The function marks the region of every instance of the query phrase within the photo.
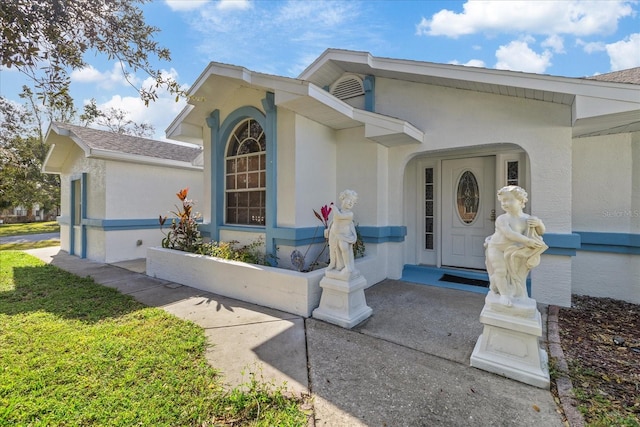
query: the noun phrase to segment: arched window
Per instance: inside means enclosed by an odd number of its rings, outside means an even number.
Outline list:
[[[258,122],[252,119],[246,119],[237,125],[229,138],[225,160],[226,218],[226,223],[231,224],[254,225],[265,225],[266,187],[266,137],[263,129]]]

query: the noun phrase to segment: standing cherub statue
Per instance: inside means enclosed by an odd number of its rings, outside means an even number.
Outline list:
[[[353,245],[357,240],[357,236],[355,226],[353,220],[353,213],[351,210],[357,202],[358,196],[355,191],[346,189],[338,196],[341,203],[341,208],[334,207],[331,220],[325,232],[325,237],[329,239],[330,262],[326,271],[334,270],[347,276],[351,275],[354,276],[358,273],[355,267],[353,249]]]
[[[528,298],[526,290],[526,279],[530,270],[540,263],[540,254],[548,248],[540,236],[544,234],[545,227],[541,220],[522,212],[529,197],[522,187],[512,185],[504,187],[498,191],[497,195],[505,214],[500,215],[495,222],[495,233],[485,239],[486,257],[486,265],[490,281],[490,293],[499,294],[500,303],[508,307],[512,306],[514,300]]]

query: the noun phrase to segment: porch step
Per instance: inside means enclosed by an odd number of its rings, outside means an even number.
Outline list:
[[[436,286],[484,294],[488,293],[488,288],[481,286],[471,284],[457,283],[441,280],[444,275],[448,275],[463,279],[470,279],[470,282],[475,281],[480,281],[489,282],[489,278],[486,271],[479,271],[451,268],[439,268],[430,266],[412,265],[406,264],[403,269],[401,280],[413,283]],[[527,281],[527,291],[530,296],[531,288],[530,277]]]

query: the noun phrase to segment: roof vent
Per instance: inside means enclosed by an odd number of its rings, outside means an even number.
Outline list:
[[[362,79],[360,77],[353,75],[347,75],[342,77],[333,84],[331,88],[330,93],[340,99],[343,100],[354,97],[364,95],[365,93]]]

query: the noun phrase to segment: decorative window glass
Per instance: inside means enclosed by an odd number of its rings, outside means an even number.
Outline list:
[[[460,177],[457,188],[457,211],[461,221],[466,224],[471,224],[475,219],[478,213],[479,203],[480,199],[478,182],[475,176],[472,172],[467,170]]]
[[[232,134],[228,142],[225,167],[226,179],[226,223],[233,224],[256,225],[265,225],[266,189],[266,139],[264,131],[258,122],[252,119],[247,119],[239,124]]]
[[[434,250],[434,238],[435,234],[434,223],[435,199],[434,188],[434,172],[433,168],[425,168],[425,235],[424,248],[427,250]]]
[[[508,161],[506,169],[506,185],[519,185],[519,161]]]

